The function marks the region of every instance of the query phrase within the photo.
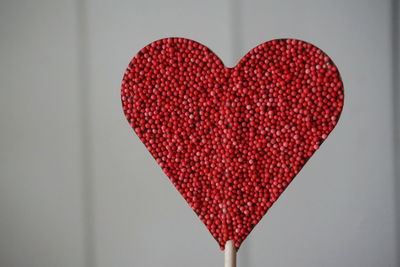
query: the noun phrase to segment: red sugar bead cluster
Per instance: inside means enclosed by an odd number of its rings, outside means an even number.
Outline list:
[[[336,125],[342,109],[344,96],[342,84],[338,70],[329,57],[316,47],[303,41],[288,39],[275,40],[264,43],[251,50],[234,68],[225,68],[220,59],[206,47],[196,42],[182,38],[167,38],[152,43],[141,50],[131,61],[124,75],[121,87],[122,104],[125,115],[131,126],[178,190],[204,223],[222,248],[227,240],[233,240],[237,248],[269,209]]]

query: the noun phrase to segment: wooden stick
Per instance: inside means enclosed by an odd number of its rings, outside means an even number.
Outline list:
[[[236,267],[236,249],[233,241],[230,240],[226,242],[225,247],[225,267]]]

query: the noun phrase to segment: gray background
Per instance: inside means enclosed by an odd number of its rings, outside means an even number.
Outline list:
[[[399,130],[398,89],[399,81],[398,48],[399,8],[394,1],[337,0],[333,1],[235,1],[231,0],[173,1],[104,1],[0,0],[0,267],[217,266],[223,266],[223,255],[217,244],[156,164],[129,126],[122,113],[119,92],[122,75],[129,61],[140,48],[155,40],[170,36],[178,36],[194,39],[209,47],[229,66],[234,66],[247,51],[260,43],[274,38],[289,37],[306,40],[320,47],[332,57],[341,72],[345,87],[346,103],[338,126],[263,220],[259,224],[243,244],[238,256],[239,266],[312,266],[351,267],[400,266],[397,256],[399,249],[399,197],[398,164]]]

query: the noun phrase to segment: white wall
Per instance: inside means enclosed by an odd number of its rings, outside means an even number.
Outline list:
[[[152,41],[169,36],[180,36],[196,40],[211,48],[228,66],[232,66],[249,50],[261,42],[280,37],[292,37],[306,40],[318,46],[331,56],[340,69],[345,86],[346,104],[339,124],[321,148],[243,244],[239,253],[239,266],[335,266],[351,267],[400,266],[396,259],[396,210],[393,138],[394,122],[393,112],[391,2],[351,0],[323,1],[312,0],[298,1],[181,0],[117,1],[86,0],[82,1],[10,1],[0,1],[0,267],[111,266],[223,266],[223,256],[216,242],[177,192],[135,135],[124,118],[120,104],[119,90],[122,74],[130,60],[138,50]]]
[[[0,240],[0,267],[9,267],[84,266],[83,235],[82,218],[83,220],[82,183],[82,162],[80,144],[80,127],[79,84],[77,68],[77,7],[74,2],[64,1],[0,1],[0,8]]]

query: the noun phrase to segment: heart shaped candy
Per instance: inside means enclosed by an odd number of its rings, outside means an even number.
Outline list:
[[[342,109],[344,96],[342,84],[338,70],[329,57],[317,47],[302,41],[290,39],[273,40],[262,44],[253,49],[233,68],[226,68],[218,57],[206,47],[194,41],[182,38],[166,38],[152,43],[145,47],[132,59],[124,75],[121,87],[122,106],[127,120],[168,177],[203,222],[222,248],[228,240],[233,240],[237,248],[278,198],[336,125]]]

